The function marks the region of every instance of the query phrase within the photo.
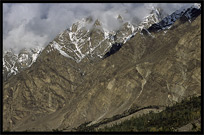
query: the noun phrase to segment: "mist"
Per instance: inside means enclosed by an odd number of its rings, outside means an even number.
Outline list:
[[[188,6],[192,5],[192,3],[144,3],[106,3],[62,3],[58,4],[38,3],[25,4],[19,3],[11,4],[5,4],[4,2],[3,7],[3,49],[8,49],[12,48],[17,54],[22,48],[27,48],[44,47],[57,36],[57,34],[70,27],[73,23],[78,21],[89,16],[91,16],[94,20],[99,19],[102,23],[104,28],[110,30],[114,30],[118,29],[121,25],[116,19],[119,14],[122,16],[125,21],[133,21],[133,17],[137,17],[141,22],[145,16],[146,16],[150,13],[153,7],[158,7],[164,9],[166,14],[170,14],[179,9]]]

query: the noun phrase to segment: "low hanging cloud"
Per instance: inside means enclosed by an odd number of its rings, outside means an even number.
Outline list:
[[[117,29],[120,25],[116,19],[119,13],[125,21],[132,21],[133,17],[137,17],[141,22],[144,17],[148,15],[154,7],[162,8],[167,14],[171,14],[176,10],[193,4],[178,4],[168,3],[164,4],[158,3],[133,3],[135,4],[127,3],[84,3],[80,4],[74,3],[62,3],[58,4],[38,3],[24,4],[20,3],[10,4],[5,4],[4,2],[3,7],[3,49],[8,49],[12,48],[17,54],[20,49],[26,48],[34,48],[38,46],[43,47],[47,45],[57,34],[70,27],[73,23],[82,19],[86,17],[91,16],[95,19],[99,19],[103,24],[106,29],[113,30]]]

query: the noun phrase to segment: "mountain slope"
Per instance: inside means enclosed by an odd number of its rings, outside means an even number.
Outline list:
[[[3,85],[3,106],[3,129],[14,131],[51,131],[54,129],[65,129],[69,131],[85,122],[91,121],[90,125],[102,121],[102,120],[124,112],[136,106],[141,107],[145,107],[150,105],[165,106],[178,102],[190,95],[201,95],[200,68],[201,25],[200,22],[201,16],[198,16],[193,22],[183,22],[182,19],[176,21],[170,29],[165,33],[162,31],[145,35],[138,32],[131,38],[125,42],[119,51],[104,59],[100,59],[100,57],[93,57],[89,51],[87,56],[81,59],[86,53],[80,53],[81,49],[78,43],[72,46],[72,43],[76,41],[73,39],[71,44],[64,44],[71,39],[63,39],[70,37],[67,29],[60,35],[43,50],[35,62],[31,66],[15,76],[11,76]],[[104,34],[100,27],[100,21],[95,21],[94,25],[98,26],[89,34],[94,36],[90,39],[91,43],[100,43],[93,37],[103,35],[102,40],[105,38]],[[74,49],[77,54],[70,55]],[[66,33],[68,36],[61,36]],[[96,47],[91,44],[91,48]]]

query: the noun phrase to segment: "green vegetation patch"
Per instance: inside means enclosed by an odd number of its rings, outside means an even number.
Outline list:
[[[185,99],[181,102],[180,103],[176,103],[172,106],[170,107],[166,107],[166,109],[159,113],[155,113],[151,112],[147,114],[143,114],[142,116],[138,117],[133,117],[133,118],[129,120],[125,120],[125,121],[119,124],[116,124],[110,127],[107,127],[99,129],[95,128],[95,129],[88,127],[82,129],[86,131],[94,132],[92,131],[101,132],[144,132],[173,131],[177,131],[178,128],[200,118],[201,118],[201,98],[200,96],[198,97],[191,97],[187,99]],[[201,127],[195,127],[195,125],[193,131],[201,131]]]

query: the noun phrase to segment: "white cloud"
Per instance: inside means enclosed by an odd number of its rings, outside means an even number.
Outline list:
[[[123,16],[124,20],[132,20],[134,16],[141,20],[150,12],[152,6],[163,8],[165,12],[169,14],[183,6],[189,5],[187,4],[170,4],[172,3],[164,4],[158,4],[156,3],[152,4],[150,3],[146,4],[138,3],[140,4],[134,3],[135,4],[128,3],[122,4],[124,3],[82,3],[84,4],[73,3],[47,4],[43,3],[39,4],[23,4],[19,3],[17,4],[3,4],[3,48],[6,49],[12,48],[17,52],[23,48],[32,48],[36,46],[44,46],[48,43],[60,32],[71,26],[75,22],[83,18],[91,15],[94,19],[99,18],[107,29],[117,29],[120,24],[116,20],[117,15],[120,14]]]

